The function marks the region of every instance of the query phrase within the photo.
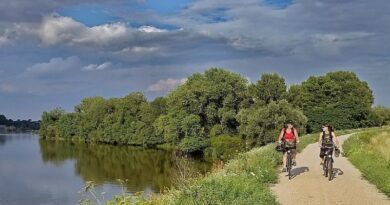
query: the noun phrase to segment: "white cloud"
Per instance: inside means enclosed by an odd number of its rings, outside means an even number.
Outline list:
[[[95,71],[108,69],[112,67],[112,63],[110,62],[105,62],[99,65],[100,64],[90,64],[86,66],[83,67],[82,70],[87,71]]]
[[[32,66],[27,68],[24,74],[26,76],[41,76],[53,74],[58,74],[68,70],[75,69],[81,67],[81,63],[79,58],[74,56],[69,57],[64,59],[62,58],[53,58],[48,61],[49,62],[38,63]]]
[[[167,78],[169,79],[164,79],[160,80],[156,83],[151,85],[147,88],[147,91],[152,92],[164,91],[168,91],[176,87],[176,86],[184,84],[187,80],[187,78],[177,79]]]
[[[147,33],[156,33],[165,32],[168,30],[161,29],[155,28],[157,27],[149,26],[142,26],[137,30]]]
[[[112,43],[112,41],[122,40],[130,35],[130,30],[125,24],[121,23],[106,24],[93,27],[88,27],[81,23],[76,21],[70,17],[66,17],[53,14],[44,18],[42,23],[38,31],[39,37],[41,38],[42,42],[48,45],[54,45],[60,43],[64,43],[72,45],[89,44],[93,44],[102,46],[107,44]]]

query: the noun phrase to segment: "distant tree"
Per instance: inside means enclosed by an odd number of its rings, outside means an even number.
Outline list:
[[[377,125],[381,127],[387,123],[390,122],[390,108],[387,108],[383,106],[377,106],[373,108],[373,111],[377,118]]]

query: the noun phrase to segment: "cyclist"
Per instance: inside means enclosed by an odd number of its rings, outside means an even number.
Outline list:
[[[324,147],[333,147],[334,144],[335,146],[336,151],[338,151],[339,143],[339,142],[334,131],[332,126],[328,123],[324,123],[322,127],[322,131],[320,134],[318,143],[320,147],[320,155],[321,161],[320,165],[323,165],[326,148]],[[331,149],[329,154],[333,154],[333,149]]]
[[[296,144],[300,143],[299,142],[299,138],[297,129],[295,129],[292,121],[291,120],[287,120],[285,124],[280,133],[278,140],[279,145],[284,144],[284,147],[290,147],[291,152],[292,150],[293,157],[293,161],[292,165],[295,166],[296,166],[296,159],[295,161],[296,155]],[[284,172],[286,171],[287,151],[285,148],[283,151],[283,165],[282,172]]]

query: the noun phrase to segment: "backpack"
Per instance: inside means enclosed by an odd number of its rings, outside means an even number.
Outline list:
[[[333,143],[333,132],[330,131],[329,133],[330,135],[330,141],[331,142],[325,143],[324,138],[325,138],[325,134],[326,134],[324,130],[323,132],[322,139],[322,143],[328,144],[329,143],[329,145],[332,141]]]

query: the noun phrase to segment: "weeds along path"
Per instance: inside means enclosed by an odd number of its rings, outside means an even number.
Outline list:
[[[314,143],[307,146],[301,153],[297,155],[297,166],[293,168],[294,179],[288,180],[285,173],[279,174],[279,183],[271,188],[276,195],[279,202],[283,205],[301,205],[305,204],[316,205],[324,205],[328,204],[337,205],[390,205],[390,201],[387,196],[379,192],[377,188],[362,178],[361,174],[345,157],[341,156],[335,159],[334,168],[336,171],[335,177],[331,182],[323,176],[322,166],[320,166],[319,149],[318,144]],[[340,145],[351,135],[339,136]]]

